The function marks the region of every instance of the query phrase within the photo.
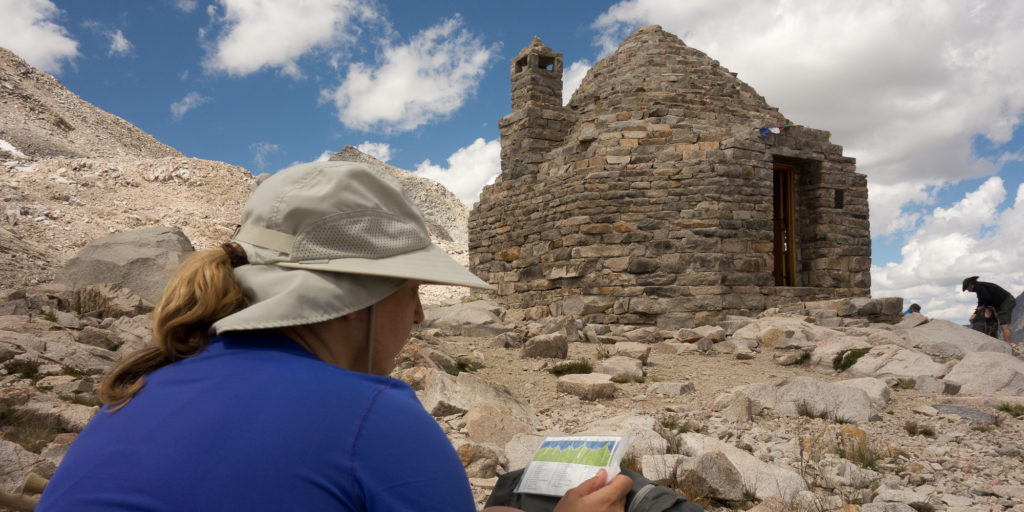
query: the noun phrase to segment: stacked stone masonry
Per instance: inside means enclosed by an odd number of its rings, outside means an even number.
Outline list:
[[[866,179],[824,130],[793,126],[763,136],[759,128],[792,124],[751,88],[718,63],[657,26],[647,26],[625,40],[616,52],[594,65],[566,107],[561,104],[562,57],[535,38],[512,62],[512,112],[499,121],[502,146],[502,173],[493,185],[485,187],[470,216],[470,268],[498,288],[492,298],[512,309],[527,310],[531,316],[573,314],[598,323],[643,324],[672,328],[712,324],[731,314],[753,314],[782,303],[870,295],[870,243]],[[786,286],[776,285],[775,174],[781,165],[794,169],[792,206],[796,265]]]

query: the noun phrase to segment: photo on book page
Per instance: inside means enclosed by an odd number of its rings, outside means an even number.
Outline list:
[[[523,476],[515,492],[522,493],[555,496],[562,496],[570,489],[591,478],[602,468],[606,470],[608,482],[620,472],[620,464],[631,441],[630,436],[565,436],[565,437],[546,437],[525,469]]]

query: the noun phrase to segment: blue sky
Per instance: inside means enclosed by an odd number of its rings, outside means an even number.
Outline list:
[[[349,143],[392,164],[441,181],[469,204],[500,169],[497,119],[509,112],[509,61],[536,35],[565,58],[565,101],[588,69],[639,26],[656,23],[723,63],[796,123],[830,131],[869,179],[873,243],[873,296],[899,296],[921,303],[927,315],[963,322],[974,296],[958,292],[960,279],[972,274],[1001,284],[1016,295],[1024,291],[1024,127],[1024,30],[1024,3],[1013,0],[906,3],[883,2],[728,0],[711,1],[589,0],[495,2],[324,0],[102,0],[0,0],[0,44],[56,77],[84,99],[133,123],[188,156],[229,162],[258,173],[324,157]]]

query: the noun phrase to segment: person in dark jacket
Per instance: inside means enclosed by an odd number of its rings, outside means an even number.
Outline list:
[[[1006,342],[1012,344],[1012,334],[1010,328],[1012,320],[1012,312],[1016,305],[1013,295],[994,283],[978,281],[978,276],[974,276],[964,279],[962,285],[962,290],[976,293],[978,301],[978,306],[990,306],[996,309],[1000,325]],[[971,322],[973,323],[975,319],[972,314]]]

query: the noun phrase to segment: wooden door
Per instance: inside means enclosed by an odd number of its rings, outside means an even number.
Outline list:
[[[787,164],[775,163],[773,177],[773,217],[774,223],[773,234],[774,278],[776,286],[796,286],[796,245],[794,208],[795,172],[795,167]]]

